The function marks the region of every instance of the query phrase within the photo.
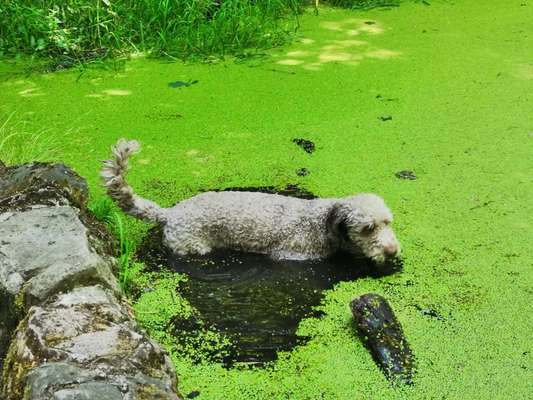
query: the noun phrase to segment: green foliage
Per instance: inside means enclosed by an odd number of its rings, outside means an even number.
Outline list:
[[[103,197],[92,202],[89,206],[90,211],[100,220],[106,223],[119,240],[119,251],[118,264],[119,262],[118,275],[119,283],[122,289],[128,294],[131,289],[133,271],[139,269],[139,266],[132,262],[133,256],[135,250],[134,241],[130,238],[122,216],[116,209],[111,199]]]
[[[112,200],[108,197],[101,197],[89,203],[89,209],[97,219],[108,224],[111,219],[111,216],[114,211],[114,205]]]
[[[288,33],[297,26],[297,14],[300,10],[302,0],[138,0],[44,0],[37,2],[30,0],[2,0],[0,4],[0,53],[12,54],[27,53],[53,56],[66,55],[80,59],[101,55],[108,49],[143,50],[178,56],[223,54],[239,52],[244,49],[275,46],[285,41]]]
[[[15,121],[14,117],[16,113],[12,113],[8,116],[0,119],[0,158],[6,165],[11,165],[38,160],[39,161],[49,161],[59,152],[60,148],[58,138],[51,134],[49,129],[40,128],[33,130],[28,123]]]

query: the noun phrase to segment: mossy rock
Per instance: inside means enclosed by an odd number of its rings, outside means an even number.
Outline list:
[[[36,162],[34,163],[8,167],[0,166],[0,213],[10,210],[23,210],[33,205],[49,205],[66,204],[74,206],[82,210],[86,208],[88,196],[88,190],[86,181],[72,170],[63,164],[55,164]]]

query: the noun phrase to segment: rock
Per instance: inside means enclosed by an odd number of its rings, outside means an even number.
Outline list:
[[[168,355],[138,327],[128,307],[122,300],[122,295],[113,272],[115,261],[112,257],[114,240],[105,227],[94,218],[87,209],[87,185],[83,179],[62,164],[34,163],[0,169],[0,308],[0,366],[3,370],[0,382],[0,399],[5,400],[32,399],[36,400],[133,399],[178,399],[176,392],[176,376]],[[3,358],[9,344],[7,356]]]
[[[84,179],[63,164],[36,163],[8,167],[0,177],[0,213],[12,209],[25,209],[33,205],[69,205],[82,209],[86,207],[88,195],[87,185]]]
[[[403,331],[390,306],[382,296],[375,294],[366,294],[352,300],[350,305],[358,335],[369,350],[378,366],[382,369],[386,377],[393,382],[400,382],[411,384],[415,365],[414,357],[404,336]]]
[[[100,283],[116,291],[118,287],[110,268],[110,259],[106,260],[91,248],[87,229],[78,218],[79,210],[66,206],[51,207],[35,208],[25,211],[16,211],[0,214],[0,289],[14,295],[18,294],[24,284],[24,297],[26,306],[39,303],[60,290],[65,290],[75,282],[76,286],[88,283]]]
[[[101,382],[101,372],[81,369],[66,363],[58,362],[60,363],[48,363],[33,370],[28,376],[27,381],[27,385],[30,389],[28,393],[28,400],[44,400],[52,398],[55,400],[92,400],[96,399],[100,400],[121,400],[124,398],[119,386]],[[58,389],[54,392],[54,397],[50,397],[50,389],[54,390],[54,387]]]
[[[32,306],[22,322],[10,347],[4,370],[2,394],[6,400],[21,399],[23,393],[29,394],[29,399],[42,400],[63,398],[68,399],[142,399],[139,393],[150,393],[152,398],[177,399],[174,389],[176,385],[175,375],[170,360],[160,347],[140,332],[127,307],[120,303],[112,291],[99,285],[77,288],[68,293],[60,294],[41,306]]]
[[[88,240],[91,236],[78,217],[78,213],[85,208],[87,199],[87,185],[83,179],[62,164],[52,164],[35,163],[21,166],[0,168],[0,303],[5,311],[0,314],[0,368],[11,334],[23,312],[24,294],[20,291],[23,285],[50,267],[57,268],[56,263],[73,261],[72,273],[77,269],[78,275],[89,277],[98,264],[100,271],[107,268],[106,278],[102,280],[111,286],[114,281],[110,269],[99,262],[101,257],[89,249]],[[39,301],[53,292],[61,289],[61,282],[67,282],[62,275],[52,274],[54,284],[47,287],[37,278],[28,287],[28,292],[33,294],[34,301]],[[50,208],[45,208],[41,205],[55,205]],[[85,252],[77,252],[85,245]],[[57,204],[64,204],[69,206],[56,207]],[[77,209],[70,208],[71,201]],[[29,209],[38,206],[42,208]]]
[[[16,300],[15,296],[0,288],[0,365],[0,371],[2,370],[3,364],[3,357],[8,348],[12,333],[15,329],[20,318],[20,314],[15,304]],[[1,373],[0,375],[0,385],[1,383]]]

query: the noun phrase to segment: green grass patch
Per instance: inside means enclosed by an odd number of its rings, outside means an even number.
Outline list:
[[[133,259],[135,249],[135,245],[132,239],[124,220],[122,212],[117,210],[111,199],[107,197],[100,197],[89,204],[89,210],[94,214],[96,218],[105,223],[111,230],[117,238],[119,247],[118,252],[118,268],[117,275],[120,286],[125,293],[130,294],[132,290],[134,275],[142,270],[142,264],[135,263]]]
[[[37,127],[23,120],[17,118],[16,112],[12,112],[6,116],[0,117],[0,158],[5,164],[10,165],[18,164],[28,162],[35,160],[45,161],[54,159],[57,155],[61,153],[62,146],[60,140],[61,135],[53,135],[50,128]]]

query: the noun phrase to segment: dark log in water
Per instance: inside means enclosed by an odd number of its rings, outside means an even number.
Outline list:
[[[380,295],[369,293],[352,300],[350,306],[358,334],[361,339],[372,355],[375,361],[389,380],[411,384],[415,369],[415,361],[412,353],[405,338],[400,324],[387,301]]]

